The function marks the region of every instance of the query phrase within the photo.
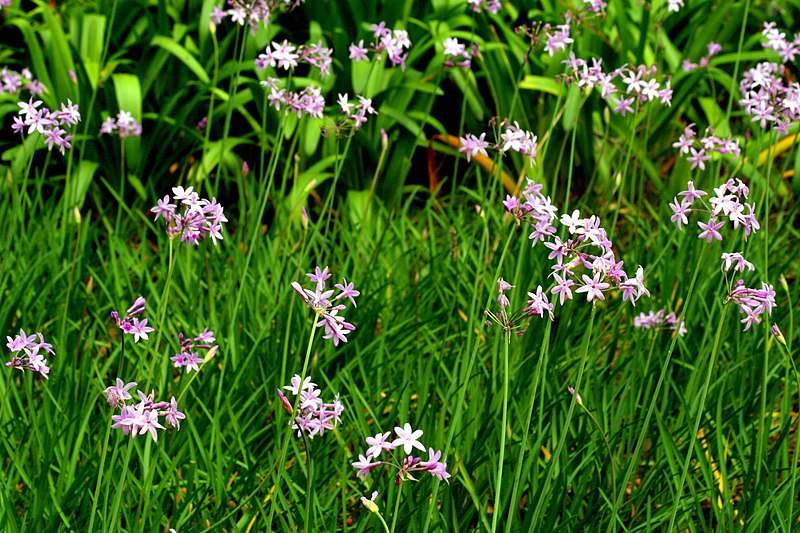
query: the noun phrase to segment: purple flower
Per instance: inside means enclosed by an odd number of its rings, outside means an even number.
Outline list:
[[[498,13],[498,12],[501,7],[500,0],[467,0],[468,5],[471,7],[474,12],[478,13],[484,9],[494,14]]]
[[[351,464],[358,469],[357,477],[365,476],[374,468],[383,464],[393,466],[398,470],[395,480],[396,485],[406,480],[415,480],[411,473],[416,472],[428,472],[433,476],[446,482],[451,475],[447,471],[447,463],[441,460],[442,452],[428,447],[428,458],[424,461],[419,457],[409,455],[416,449],[425,452],[426,448],[418,439],[424,434],[422,430],[413,430],[410,424],[406,423],[403,427],[395,427],[395,433],[398,438],[391,442],[387,441],[391,432],[379,433],[374,437],[368,437],[366,441],[369,447],[366,453],[359,455],[359,460]],[[376,461],[377,457],[383,452],[389,453],[402,448],[405,456],[400,459],[394,458],[389,461]]]
[[[337,393],[332,402],[324,402],[321,398],[321,390],[316,388],[316,384],[312,383],[309,376],[301,380],[301,376],[296,375],[291,378],[291,385],[282,387],[289,390],[296,399],[297,406],[295,419],[292,423],[292,428],[297,431],[298,438],[305,432],[311,440],[317,435],[322,436],[326,430],[332,430],[341,422],[341,418],[344,408]],[[278,389],[279,396],[285,410],[291,415],[296,412],[284,394]]]
[[[366,476],[372,468],[379,466],[384,463],[380,462],[375,462],[370,460],[361,453],[357,462],[353,462],[352,466],[358,469],[357,476],[359,477]]]
[[[180,368],[185,367],[187,375],[192,370],[199,372],[199,365],[209,360],[215,356],[218,350],[218,345],[214,345],[215,340],[213,332],[205,328],[203,332],[194,338],[185,337],[183,333],[179,333],[180,352],[169,359],[173,361],[175,368]],[[200,358],[197,350],[208,350],[206,359]]]
[[[158,436],[157,429],[167,429],[159,423],[159,417],[164,416],[168,425],[180,429],[179,420],[185,419],[185,415],[177,410],[177,402],[173,396],[170,402],[154,401],[153,397],[154,393],[147,395],[138,389],[137,391],[140,402],[136,404],[125,403],[132,398],[127,391],[137,384],[131,382],[123,386],[123,381],[118,378],[115,385],[105,389],[109,405],[115,408],[120,408],[120,413],[111,416],[113,423],[111,427],[115,429],[121,429],[125,435],[133,437],[149,433],[156,443]]]
[[[13,338],[7,336],[7,347],[12,355],[12,360],[5,363],[8,368],[17,368],[21,370],[27,369],[33,372],[39,373],[48,380],[50,368],[47,365],[47,361],[41,351],[54,356],[55,354],[50,343],[45,342],[42,333],[38,333],[28,336],[21,328],[19,334]]]
[[[116,324],[124,333],[134,335],[134,341],[138,342],[140,338],[147,340],[150,332],[154,331],[152,327],[147,326],[147,319],[143,319],[141,322],[135,317],[145,311],[145,297],[139,296],[131,307],[126,312],[125,316],[120,319],[119,313],[115,311],[111,311],[110,315]]]
[[[213,197],[211,201],[199,197],[192,187],[185,189],[181,186],[172,188],[175,204],[171,203],[169,194],[157,201],[157,205],[151,208],[151,213],[155,213],[155,221],[162,217],[166,220],[167,228],[167,234],[170,239],[180,236],[182,241],[190,245],[194,245],[209,237],[216,246],[218,240],[223,240],[222,230],[224,222],[228,220],[224,215],[224,209]],[[183,211],[178,211],[180,205]]]
[[[122,139],[129,137],[136,137],[141,135],[142,131],[142,127],[129,111],[121,110],[117,114],[116,119],[109,117],[102,123],[99,131],[99,135],[116,133]]]
[[[315,290],[304,289],[298,282],[292,282],[291,286],[303,299],[308,307],[314,311],[319,319],[317,326],[324,326],[325,330],[323,338],[332,340],[337,347],[340,342],[347,342],[347,334],[355,329],[353,325],[347,322],[344,317],[339,315],[340,311],[346,310],[346,306],[341,303],[334,305],[336,301],[346,298],[355,305],[355,297],[359,295],[359,291],[355,290],[352,283],[348,284],[344,278],[343,283],[335,285],[341,292],[334,298],[334,290],[326,290],[326,281],[330,276],[327,267],[321,270],[317,266],[315,272],[306,274],[315,285]]]
[[[132,382],[125,384],[118,376],[116,379],[116,385],[107,387],[104,391],[107,397],[107,401],[110,406],[115,408],[124,405],[125,401],[131,399],[131,395],[127,392],[129,390],[137,385],[136,382]]]
[[[168,425],[174,427],[178,430],[180,429],[180,421],[186,418],[184,413],[178,411],[178,407],[177,402],[174,396],[171,399],[170,404],[167,411],[165,415],[165,419]]]
[[[358,44],[352,42],[349,47],[349,58],[357,63],[361,61],[369,61],[368,54],[367,56],[368,50],[364,47],[364,43],[363,39],[358,42]]]
[[[752,326],[760,323],[763,314],[771,315],[772,311],[776,306],[775,293],[773,286],[762,282],[760,289],[748,288],[742,278],[734,282],[733,278],[728,279],[728,273],[732,267],[734,272],[743,272],[747,270],[754,271],[754,266],[750,263],[739,253],[724,253],[722,257],[722,269],[725,275],[728,292],[725,303],[732,301],[739,306],[740,312],[745,316],[741,321],[746,332]]]
[[[687,331],[684,322],[679,320],[673,312],[667,313],[666,309],[662,309],[656,312],[651,311],[645,315],[644,311],[634,318],[634,327],[638,328],[659,330],[662,329],[669,329],[677,332],[679,336],[684,336]]]
[[[466,153],[468,162],[473,157],[480,155],[487,156],[486,148],[490,145],[488,142],[484,140],[486,134],[482,132],[480,138],[468,133],[465,136],[460,138],[461,145],[460,152]]]
[[[592,279],[585,274],[581,276],[585,284],[577,289],[576,289],[575,293],[587,293],[587,301],[591,301],[595,298],[602,300],[606,300],[602,292],[602,291],[609,288],[610,284],[600,281],[601,273],[597,272]]]
[[[721,228],[724,224],[724,222],[716,223],[715,219],[711,217],[706,225],[702,222],[698,222],[698,226],[703,230],[697,237],[701,239],[706,239],[706,243],[710,243],[713,239],[722,240],[722,236],[717,230]]]

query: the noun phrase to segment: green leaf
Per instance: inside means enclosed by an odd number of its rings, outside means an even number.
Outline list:
[[[202,83],[206,84],[210,83],[210,78],[200,63],[182,46],[170,38],[162,35],[156,35],[151,42],[151,45],[160,47],[174,56],[184,64]]]
[[[520,83],[520,89],[530,90],[548,93],[557,96],[563,95],[564,90],[564,86],[551,77],[531,75],[526,75]]]

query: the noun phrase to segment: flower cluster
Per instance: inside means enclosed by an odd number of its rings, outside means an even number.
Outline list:
[[[44,92],[44,88],[40,81],[34,78],[30,70],[25,67],[20,73],[4,67],[0,72],[0,94],[5,94],[18,95],[23,89],[28,91],[32,95],[37,95]],[[1,7],[3,0],[0,0]]]
[[[496,149],[505,154],[508,150],[515,151],[528,157],[532,167],[535,162],[535,158],[537,154],[537,147],[538,137],[534,134],[520,128],[517,122],[512,125],[504,121],[506,128],[502,135],[499,143],[493,145],[485,140],[485,132],[479,137],[469,133],[459,139],[461,143],[460,152],[466,153],[468,162],[473,157],[480,155],[487,156],[486,148],[491,148]]]
[[[409,454],[415,449],[425,452],[427,448],[418,440],[423,434],[423,430],[413,430],[410,424],[406,423],[403,427],[394,427],[396,438],[390,440],[391,432],[379,433],[373,437],[367,437],[366,442],[369,447],[364,454],[359,454],[359,460],[351,464],[358,469],[357,476],[366,476],[372,468],[385,464],[395,467],[398,471],[394,481],[396,485],[407,480],[416,481],[411,472],[427,472],[441,480],[447,481],[451,474],[447,472],[447,463],[440,460],[442,452],[429,447],[427,461]],[[388,452],[402,448],[405,456],[401,461],[392,456],[389,461],[377,461],[382,452]]]
[[[483,9],[492,13],[496,15],[501,7],[501,4],[499,0],[467,0],[468,4],[475,13],[479,13]]]
[[[637,102],[644,103],[658,100],[663,105],[670,106],[673,92],[670,79],[659,81],[656,66],[647,67],[643,65],[632,67],[625,65],[608,73],[603,71],[602,59],[592,58],[592,65],[582,59],[575,57],[574,53],[570,51],[570,58],[562,62],[567,65],[566,83],[575,82],[586,91],[592,91],[596,86],[600,89],[601,97],[611,105],[613,111],[622,115],[634,112],[633,104]],[[616,80],[620,80],[622,84],[618,87]]]
[[[173,361],[175,369],[185,367],[188,375],[192,370],[199,371],[199,365],[209,360],[215,356],[219,346],[213,344],[216,340],[214,337],[214,332],[205,328],[203,332],[194,338],[188,338],[184,337],[183,333],[179,333],[180,352],[169,359]],[[200,358],[198,351],[202,349],[208,350],[206,358]]]
[[[350,103],[348,94],[338,94],[338,101],[341,114],[345,115],[346,119],[352,122],[354,130],[358,130],[362,125],[366,123],[368,114],[377,114],[377,112],[372,106],[372,99],[366,98],[361,96],[357,96],[359,103]]]
[[[756,122],[763,130],[770,123],[773,129],[783,135],[788,135],[791,124],[800,120],[800,82],[786,82],[782,75],[783,71],[782,66],[776,63],[763,62],[745,72],[740,83],[740,91],[744,97],[739,102],[743,107],[746,114],[752,116],[751,122]]]
[[[45,359],[44,352],[51,355],[55,355],[51,344],[45,342],[43,335],[40,332],[29,336],[21,328],[19,334],[13,338],[7,336],[7,347],[12,355],[12,360],[5,363],[8,368],[18,368],[22,370],[28,369],[33,372],[38,372],[44,377],[49,379],[49,373],[50,369],[47,365],[47,360]]]
[[[405,70],[405,62],[408,56],[407,50],[411,47],[411,43],[406,30],[389,30],[386,26],[384,21],[377,24],[372,24],[368,29],[374,33],[374,40],[369,46],[369,50],[365,48],[363,39],[357,44],[352,42],[349,48],[349,58],[356,62],[365,61],[369,61],[368,51],[372,50],[375,56],[380,56],[385,50],[391,63],[395,65],[400,65],[403,70]]]
[[[142,127],[129,111],[120,110],[117,114],[116,119],[113,117],[109,117],[100,125],[99,135],[116,133],[120,138],[135,137],[140,136],[142,132]]]
[[[291,284],[292,288],[302,297],[308,307],[312,309],[320,320],[315,326],[324,326],[325,332],[323,338],[333,340],[334,346],[347,341],[346,335],[355,329],[353,325],[345,321],[344,317],[338,314],[347,308],[343,303],[333,304],[343,299],[348,299],[355,308],[355,297],[359,296],[360,292],[354,289],[354,285],[343,279],[343,283],[334,285],[340,292],[334,297],[334,290],[326,290],[327,279],[331,277],[327,266],[323,269],[315,267],[315,272],[306,274],[315,285],[314,290],[306,289],[294,280]]]
[[[212,22],[216,25],[220,24],[226,17],[230,17],[231,21],[241,26],[248,24],[254,33],[258,30],[259,24],[263,22],[266,27],[269,23],[272,12],[282,6],[286,8],[290,11],[299,6],[304,0],[228,0],[229,9],[225,10],[220,6],[215,6],[210,16]]]
[[[600,219],[593,215],[583,219],[577,209],[571,215],[563,214],[558,220],[557,209],[550,199],[541,193],[542,186],[529,179],[521,199],[509,195],[504,202],[505,209],[514,216],[518,223],[525,221],[533,230],[529,236],[534,246],[541,240],[550,251],[548,258],[556,261],[551,268],[555,284],[549,293],[557,295],[562,306],[566,299],[573,299],[572,288],[577,285],[573,279],[578,280],[575,270],[581,266],[592,275],[581,274],[582,285],[576,288],[575,293],[585,293],[588,301],[605,299],[604,293],[613,287],[621,291],[623,301],[628,300],[633,305],[644,295],[651,296],[644,284],[642,266],[638,267],[635,275],[631,278],[623,269],[623,261],[618,261],[606,232],[600,225]],[[529,293],[533,301],[530,305],[538,316],[544,316],[544,310],[553,318],[543,293],[539,288],[535,294]],[[568,238],[564,240],[557,236],[555,224],[557,220],[568,232]]]
[[[694,130],[695,124],[693,123],[687,126],[677,142],[673,143],[672,146],[678,149],[681,156],[685,156],[686,160],[692,163],[691,170],[699,167],[701,170],[705,170],[705,161],[711,160],[711,152],[716,152],[720,154],[733,154],[734,158],[741,155],[741,149],[738,141],[731,138],[724,139],[714,136],[712,128],[708,128],[704,137],[697,142]]]
[[[141,339],[149,340],[148,334],[155,330],[148,326],[146,318],[140,321],[136,316],[139,315],[145,311],[145,305],[146,301],[144,297],[140,296],[135,301],[131,307],[126,312],[124,317],[120,318],[118,311],[111,311],[110,316],[118,327],[126,334],[130,334],[134,335],[134,342],[138,342]]]
[[[0,9],[2,9],[2,7],[9,7],[10,5],[11,0],[0,0]]]
[[[444,48],[444,66],[449,68],[454,67],[470,68],[472,57],[477,54],[477,44],[473,45],[471,52],[466,52],[466,45],[458,41],[458,39],[450,37],[445,39],[443,46]]]
[[[503,278],[499,278],[497,282],[498,296],[496,302],[499,310],[495,313],[487,309],[484,314],[489,318],[484,322],[487,327],[491,327],[492,323],[498,324],[507,335],[514,334],[519,336],[524,334],[528,326],[527,316],[541,316],[546,310],[552,318],[553,305],[548,302],[546,294],[542,293],[540,285],[535,293],[527,293],[531,298],[528,307],[520,311],[509,311],[510,301],[505,293],[516,287],[506,282]]]
[[[708,53],[700,59],[698,64],[696,64],[687,59],[684,60],[682,64],[682,69],[688,72],[700,68],[704,68],[708,66],[710,59],[716,55],[722,50],[722,46],[715,42],[710,42],[707,46]]]
[[[682,337],[686,334],[687,330],[683,321],[679,320],[674,312],[667,313],[667,310],[664,308],[656,312],[652,311],[646,314],[643,312],[634,318],[634,327],[638,328],[658,330],[667,329],[675,331]]]
[[[551,57],[558,51],[567,49],[570,44],[574,42],[570,35],[571,14],[567,11],[564,24],[555,26],[554,28],[547,24],[542,27],[545,37],[545,44],[544,48]]]
[[[177,402],[174,396],[168,401],[154,401],[154,391],[149,396],[137,389],[140,402],[136,404],[126,403],[126,400],[131,400],[131,395],[128,391],[137,385],[134,381],[126,384],[120,378],[116,378],[116,384],[108,387],[104,391],[109,405],[113,408],[121,408],[120,414],[112,416],[112,428],[121,429],[125,435],[135,436],[149,433],[155,442],[158,438],[157,429],[166,429],[159,421],[159,417],[163,416],[168,426],[180,428],[180,420],[185,419],[185,414],[179,411]]]
[[[298,92],[291,91],[285,88],[279,87],[279,82],[284,81],[276,78],[268,78],[267,80],[259,82],[264,86],[270,89],[270,93],[267,97],[268,102],[272,105],[279,111],[283,108],[287,109],[291,112],[295,112],[299,118],[306,114],[316,118],[322,118],[325,105],[324,97],[321,94],[321,89],[317,87],[308,86]]]
[[[760,290],[746,287],[743,278],[734,283],[733,279],[728,280],[728,272],[732,271],[741,273],[746,270],[755,271],[754,265],[745,260],[741,253],[722,253],[722,269],[725,274],[728,293],[724,303],[732,301],[739,306],[740,312],[745,315],[741,321],[746,332],[752,325],[761,323],[761,316],[765,314],[770,315],[776,304],[775,298],[776,294],[772,285],[762,282]]]
[[[223,213],[224,209],[213,197],[211,201],[199,197],[192,187],[184,188],[180,186],[172,189],[174,200],[183,208],[182,212],[178,212],[178,205],[170,203],[171,199],[168,195],[158,201],[158,205],[151,208],[151,212],[155,214],[155,220],[163,216],[167,224],[167,234],[171,240],[180,234],[181,240],[190,245],[194,245],[210,236],[215,246],[218,239],[222,240],[222,224],[228,220]]]
[[[68,100],[66,105],[62,103],[60,111],[51,111],[45,107],[38,109],[43,103],[39,100],[35,100],[31,97],[28,102],[18,102],[20,116],[13,117],[14,123],[11,130],[18,134],[27,127],[27,135],[36,132],[44,136],[44,141],[50,151],[55,144],[63,156],[65,154],[65,150],[71,148],[72,135],[68,135],[66,130],[61,126],[71,127],[77,124],[81,118],[77,105]]]
[[[724,226],[725,220],[719,220],[726,218],[733,224],[734,230],[741,226],[744,231],[745,240],[752,233],[758,230],[760,226],[755,216],[755,205],[744,202],[747,198],[749,193],[748,187],[739,179],[730,179],[725,183],[714,189],[715,195],[706,203],[703,197],[708,196],[707,192],[695,188],[693,182],[689,181],[687,185],[687,190],[679,192],[680,202],[676,196],[669,206],[673,212],[670,220],[677,224],[680,231],[688,222],[687,214],[694,211],[700,211],[709,213],[710,217],[707,223],[698,222],[701,232],[698,237],[710,243],[714,240],[722,240],[722,236],[718,230]],[[702,203],[702,208],[691,208],[697,199]]]
[[[291,392],[296,399],[297,404],[296,411],[289,400],[279,388],[277,392],[284,408],[290,415],[294,414],[295,418],[291,428],[297,431],[297,436],[301,437],[304,432],[311,440],[317,435],[322,436],[326,430],[333,430],[341,421],[341,417],[344,408],[337,393],[332,402],[324,402],[320,397],[322,391],[312,382],[310,377],[302,379],[300,375],[294,375],[291,380],[291,384],[282,388]]]
[[[259,54],[255,62],[256,69],[263,70],[269,67],[291,70],[298,66],[300,61],[304,62],[317,69],[322,79],[329,74],[332,61],[332,49],[324,47],[321,40],[317,44],[296,46],[284,39],[283,43],[271,42],[272,49],[268,44],[264,53]]]
[[[796,55],[800,54],[800,33],[795,33],[791,41],[786,38],[786,34],[776,29],[776,24],[773,22],[765,22],[763,27],[762,34],[768,41],[762,44],[764,48],[770,48],[779,54],[783,63],[794,62]]]

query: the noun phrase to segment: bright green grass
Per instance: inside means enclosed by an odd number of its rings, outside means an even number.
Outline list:
[[[795,147],[762,166],[753,163],[774,137],[758,133],[744,147],[746,161],[713,160],[708,171],[690,171],[669,146],[689,121],[740,137],[748,125],[728,91],[744,69],[767,57],[756,36],[764,19],[791,29],[792,12],[765,13],[760,5],[694,3],[672,18],[634,2],[611,2],[606,20],[576,33],[576,50],[584,57],[601,54],[609,64],[655,61],[661,71],[673,72],[674,101],[629,119],[607,118],[598,99],[540,87],[563,69],[539,50],[521,67],[528,42],[512,29],[531,20],[562,21],[562,9],[548,2],[473,17],[460,2],[400,3],[307,1],[303,12],[253,36],[233,30],[210,33],[205,22],[214,2],[109,2],[96,6],[68,3],[61,13],[4,11],[6,30],[24,36],[24,50],[0,46],[0,58],[49,76],[48,106],[73,97],[84,114],[69,165],[60,155],[30,157],[10,135],[2,138],[0,285],[2,335],[41,330],[54,346],[50,379],[4,368],[0,385],[0,530],[7,531],[303,531],[380,531],[385,526],[358,501],[376,490],[382,518],[395,531],[796,531],[800,526],[797,470],[798,376],[794,366],[798,221],[791,179],[780,176],[798,166]],[[512,306],[525,306],[526,292],[550,285],[548,252],[504,213],[502,179],[461,158],[451,171],[455,151],[427,141],[435,133],[490,132],[490,116],[510,117],[540,136],[540,159],[530,172],[561,209],[600,216],[629,272],[641,263],[651,295],[633,308],[615,293],[593,308],[581,295],[557,308],[554,322],[534,319],[524,336],[506,342],[498,327],[484,327],[484,309],[495,306],[498,276],[514,284]],[[351,139],[318,136],[320,123],[267,113],[251,60],[267,42],[306,28],[337,48],[329,105],[338,92],[370,84],[381,113]],[[311,441],[287,437],[288,420],[275,391],[302,369],[314,317],[290,286],[319,264],[354,283],[362,295],[345,316],[358,327],[339,348],[315,335],[308,370],[327,398],[339,392],[346,408],[338,430]],[[669,221],[668,202],[691,180],[707,191],[732,175],[748,181],[763,229],[745,242],[726,225],[723,244],[698,241],[695,218],[682,233]],[[423,442],[447,456],[449,484],[425,475],[396,487],[389,467],[358,479],[351,464],[366,449],[365,438],[407,423],[424,431]],[[164,227],[146,212],[178,183],[227,199],[225,238],[218,246],[172,243],[172,276]],[[110,428],[112,411],[101,392],[118,376],[161,398],[181,397],[182,428],[132,440]],[[776,286],[778,306],[769,321],[743,333],[736,308],[727,303],[718,259],[723,251],[743,251],[758,269],[744,277],[751,287],[763,280]],[[346,46],[382,18],[408,28],[416,44],[407,72],[358,70],[347,61]],[[216,332],[220,352],[195,375],[175,373],[167,359],[178,351],[178,331],[194,335],[206,327]],[[483,43],[471,74],[451,74],[429,64],[435,43],[453,33]],[[151,339],[134,344],[111,323],[110,310],[124,311],[139,294],[147,297]],[[123,107],[143,119],[145,134],[121,151],[117,139],[94,137],[98,123]],[[664,307],[683,315],[689,333],[682,338],[632,327],[636,314]],[[727,52],[703,73],[683,74],[679,62],[702,56],[710,34]],[[441,189],[432,195],[424,163],[427,154],[440,166]],[[513,179],[524,174],[528,162],[508,157],[504,166]],[[0,102],[5,129],[16,109],[14,99]],[[441,124],[451,110],[460,111],[458,132]],[[778,344],[768,330],[773,322],[781,326],[788,347]],[[194,124],[208,112],[215,126],[202,134]],[[73,88],[65,74],[76,67],[82,83]],[[62,47],[69,60],[53,61],[51,51]],[[306,228],[299,213],[305,205],[312,217]],[[381,146],[380,128],[387,129],[389,144]],[[578,387],[581,406],[566,387]],[[242,177],[242,159],[254,170]]]

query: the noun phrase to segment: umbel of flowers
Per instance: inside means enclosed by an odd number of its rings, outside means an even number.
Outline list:
[[[116,378],[116,384],[108,387],[104,391],[109,405],[113,408],[120,408],[120,413],[112,416],[112,428],[119,429],[126,435],[133,437],[149,433],[155,442],[158,438],[157,429],[167,429],[159,422],[161,416],[168,426],[180,429],[180,420],[185,419],[185,415],[178,410],[178,405],[174,396],[168,401],[154,401],[154,391],[148,395],[137,389],[139,402],[134,404],[127,402],[133,398],[128,391],[137,385],[134,381],[126,384],[120,378]]]
[[[158,200],[158,205],[150,209],[156,215],[155,220],[163,217],[167,224],[167,234],[170,239],[180,236],[182,241],[190,245],[194,245],[210,236],[216,246],[217,239],[222,240],[222,224],[228,220],[223,213],[224,209],[213,197],[211,201],[199,197],[192,187],[184,188],[179,186],[172,189],[174,198],[167,195],[162,199]]]
[[[355,297],[359,296],[360,292],[354,289],[354,284],[343,279],[343,283],[334,285],[340,292],[334,297],[334,289],[326,289],[327,280],[331,277],[327,266],[323,269],[316,267],[314,273],[307,273],[306,276],[315,283],[314,290],[304,288],[296,281],[291,283],[292,288],[302,297],[308,307],[312,309],[320,319],[316,326],[324,328],[323,339],[332,339],[335,346],[342,342],[347,342],[347,334],[355,329],[353,325],[347,322],[343,316],[338,313],[347,308],[340,300],[347,299],[356,307]]]
[[[341,421],[341,416],[344,409],[337,393],[332,402],[324,402],[321,398],[322,391],[312,382],[310,377],[302,379],[300,375],[294,375],[291,380],[291,384],[283,387],[293,395],[297,404],[297,409],[292,427],[300,438],[304,433],[312,440],[316,435],[323,436],[325,431],[334,429]],[[284,408],[290,415],[295,413],[293,405],[279,388],[278,393]]]
[[[621,291],[623,301],[629,301],[633,306],[643,296],[651,296],[644,284],[643,268],[639,265],[634,276],[629,276],[623,268],[623,261],[618,261],[613,250],[613,245],[597,216],[582,217],[577,209],[571,214],[557,215],[558,208],[552,204],[551,199],[541,193],[542,186],[529,179],[520,199],[509,195],[504,202],[505,209],[513,215],[518,224],[527,224],[531,231],[529,237],[534,246],[541,241],[550,251],[548,258],[553,261],[551,268],[554,285],[549,291],[563,306],[567,299],[573,299],[573,287],[577,287],[574,292],[586,295],[587,301],[605,300],[605,292],[614,289]],[[553,304],[549,302],[546,291],[540,286],[534,292],[527,293],[530,298],[525,311],[529,316],[544,316],[546,312],[552,321]],[[564,239],[557,235],[556,223],[567,229]],[[501,294],[512,286],[503,287],[499,285]]]
[[[44,354],[55,355],[51,344],[45,342],[44,337],[41,333],[36,333],[32,335],[28,335],[21,328],[19,334],[13,338],[7,336],[7,347],[12,355],[11,361],[6,362],[6,366],[10,368],[16,368],[22,370],[27,370],[40,373],[44,378],[49,378],[50,369]]]
[[[372,469],[382,465],[387,465],[396,469],[395,484],[398,485],[404,481],[416,481],[413,472],[427,472],[441,480],[447,481],[451,474],[447,472],[447,465],[445,461],[440,461],[442,452],[427,447],[428,455],[426,459],[412,455],[415,449],[425,453],[426,448],[419,440],[423,434],[423,430],[414,430],[410,424],[406,423],[403,427],[394,427],[395,438],[391,439],[392,432],[379,433],[373,437],[367,437],[366,444],[369,446],[364,454],[359,454],[359,460],[352,463],[353,467],[358,469],[357,476],[366,476]],[[389,458],[377,460],[382,455]],[[402,450],[403,454],[399,454],[398,450]]]

